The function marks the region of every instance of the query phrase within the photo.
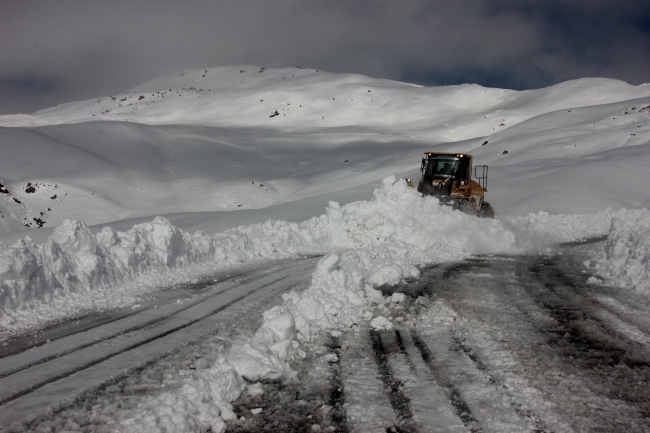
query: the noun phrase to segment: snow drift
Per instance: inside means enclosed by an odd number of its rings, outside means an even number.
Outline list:
[[[146,279],[156,273],[165,273],[209,260],[226,264],[244,261],[253,257],[266,254],[266,245],[260,242],[251,244],[250,240],[236,233],[225,234],[216,238],[207,237],[198,232],[192,235],[178,229],[165,219],[157,217],[152,222],[138,225],[125,232],[118,232],[111,228],[105,228],[94,236],[84,223],[67,219],[53,234],[47,242],[39,244],[27,237],[9,247],[0,243],[0,323],[3,328],[16,329],[33,324],[34,316],[45,318],[60,318],[88,308],[110,308],[133,302],[133,293],[118,286],[127,282]]]
[[[436,199],[423,199],[403,181],[391,177],[385,179],[375,192],[373,200],[352,203],[342,207],[332,202],[325,215],[300,225],[297,231],[304,240],[308,235],[311,241],[323,249],[338,250],[327,255],[319,263],[307,290],[283,294],[284,304],[265,311],[262,324],[250,341],[235,342],[224,357],[217,360],[206,376],[215,371],[233,371],[249,381],[296,381],[296,373],[290,368],[289,361],[306,355],[299,346],[323,330],[337,331],[373,318],[373,305],[383,301],[382,294],[375,288],[387,284],[395,284],[406,278],[419,276],[418,264],[460,259],[470,253],[515,253],[514,236],[502,227],[499,221],[474,218],[440,205]],[[160,395],[142,404],[139,412],[124,425],[128,431],[152,431],[185,432],[209,427],[216,432],[225,432],[225,421],[234,418],[230,402],[215,396],[202,377],[198,379],[188,379],[183,387]],[[244,389],[239,382],[231,382],[226,394],[238,396]],[[212,413],[205,412],[206,399],[211,402]],[[167,401],[177,402],[173,405],[160,406]]]
[[[299,224],[279,221],[244,226],[213,236],[186,233],[160,217],[122,233],[107,227],[94,236],[82,222],[69,220],[56,229],[48,241],[40,245],[26,237],[12,246],[0,245],[0,322],[4,328],[17,330],[29,325],[33,312],[68,305],[67,315],[99,298],[108,299],[106,306],[124,303],[124,296],[110,297],[111,293],[125,293],[126,282],[147,279],[154,273],[163,275],[201,263],[215,263],[223,267],[240,263],[312,253],[327,254],[319,263],[308,288],[301,292],[292,291],[283,295],[284,303],[265,312],[262,324],[250,340],[238,341],[208,369],[202,370],[198,379],[186,379],[182,387],[143,401],[131,418],[120,420],[125,431],[147,431],[186,432],[209,427],[216,432],[223,432],[234,415],[231,404],[246,388],[246,382],[298,380],[289,362],[307,356],[300,346],[324,330],[335,332],[372,319],[372,326],[383,329],[392,328],[391,319],[373,314],[375,305],[385,301],[377,287],[394,284],[419,275],[417,265],[459,260],[471,254],[515,254],[546,246],[553,242],[567,242],[603,234],[612,220],[608,245],[609,272],[622,280],[641,281],[648,276],[647,257],[650,227],[650,212],[605,211],[594,215],[549,215],[543,212],[501,220],[479,219],[440,205],[436,198],[423,198],[403,181],[391,176],[384,179],[371,200],[354,202],[343,206],[331,202],[324,215]]]
[[[372,271],[368,276],[375,284],[394,283],[413,272],[412,264],[459,259],[471,253],[516,253],[513,234],[502,227],[498,221],[476,219],[439,205],[435,199],[422,200],[417,193],[393,177],[388,177],[374,193],[374,200],[356,202],[343,206],[331,202],[324,215],[300,224],[276,221],[244,226],[213,236],[186,233],[160,217],[121,233],[108,227],[95,235],[81,222],[69,220],[56,229],[47,242],[39,244],[27,237],[10,246],[0,244],[0,324],[4,329],[16,330],[33,324],[34,315],[51,318],[53,314],[70,315],[76,310],[96,307],[96,300],[101,299],[105,309],[133,302],[133,293],[121,286],[135,280],[142,280],[200,263],[215,263],[222,267],[259,260],[294,256],[301,254],[338,252],[363,249],[369,252],[362,265]],[[377,263],[389,263],[381,268]],[[52,311],[52,304],[60,307]]]
[[[608,231],[613,218],[627,215],[629,211],[623,209],[615,211],[609,208],[600,212],[589,214],[551,215],[543,211],[522,216],[505,216],[500,218],[503,224],[516,235],[516,245],[528,251],[533,251],[561,243],[581,241],[605,235]]]
[[[630,288],[646,294],[650,293],[650,211],[644,208],[619,215],[612,219],[606,244],[596,263],[596,268],[599,274],[615,287]],[[599,283],[600,281],[592,277],[589,282]]]
[[[112,308],[133,303],[138,295],[137,283],[154,280],[159,285],[173,278],[172,272],[203,264],[210,264],[222,268],[239,264],[306,254],[356,254],[356,266],[370,285],[395,284],[405,277],[416,274],[413,265],[462,259],[469,254],[511,254],[547,247],[554,243],[574,241],[606,234],[613,216],[626,216],[625,211],[604,211],[596,214],[574,215],[549,215],[543,212],[517,217],[505,217],[501,220],[478,219],[439,205],[435,198],[423,199],[402,181],[388,176],[375,192],[372,200],[355,202],[342,206],[332,201],[324,214],[302,223],[275,221],[243,226],[210,237],[199,232],[191,234],[179,229],[161,216],[122,233],[107,226],[95,235],[81,222],[69,220],[55,230],[47,242],[39,244],[27,237],[10,246],[0,243],[0,325],[4,330],[17,332],[44,322],[67,317],[89,309]]]
[[[245,388],[243,381],[227,381],[228,387],[215,397],[215,392],[205,379],[221,371],[231,377],[234,373],[250,382],[298,380],[289,362],[297,357],[306,357],[300,345],[325,329],[335,335],[341,330],[368,320],[375,329],[392,329],[391,319],[373,314],[374,305],[384,302],[384,298],[376,288],[385,284],[395,284],[406,278],[419,276],[419,269],[414,265],[461,258],[471,252],[520,253],[513,231],[507,230],[499,221],[477,219],[438,205],[436,200],[422,199],[403,183],[392,178],[385,178],[372,201],[353,203],[343,207],[332,204],[323,218],[310,220],[309,224],[320,239],[335,240],[340,245],[348,245],[348,250],[329,254],[320,261],[308,289],[283,295],[284,304],[265,311],[262,324],[250,340],[235,342],[226,354],[198,379],[186,379],[182,388],[164,393],[142,403],[133,417],[123,424],[129,432],[144,431],[185,432],[209,427],[216,432],[225,432],[225,421],[235,417],[230,404]],[[534,246],[540,239],[565,242],[601,235],[606,231],[606,222],[614,213],[609,210],[593,216],[569,215],[552,217],[544,213],[509,219],[508,225],[528,237],[518,243]],[[391,296],[391,302],[402,302],[403,295]],[[616,213],[622,218],[629,218],[625,210]],[[230,401],[222,399],[224,394],[234,396]],[[205,412],[206,402],[210,402],[211,412]]]

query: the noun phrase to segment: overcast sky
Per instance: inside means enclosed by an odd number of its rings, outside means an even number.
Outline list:
[[[636,85],[650,80],[650,0],[395,0],[391,1],[371,0],[295,0],[165,1],[161,0],[41,1],[0,0],[0,114],[28,113],[59,103],[117,93],[151,79],[186,68],[247,64],[269,67],[303,66],[331,72],[348,72],[427,85],[443,85],[470,82],[487,86],[522,89],[543,87],[570,79],[594,76],[616,78]]]

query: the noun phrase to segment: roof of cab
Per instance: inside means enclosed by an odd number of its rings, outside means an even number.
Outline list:
[[[465,153],[445,152],[424,152],[424,154],[430,156],[434,155],[449,156],[466,157],[473,158],[473,156]]]

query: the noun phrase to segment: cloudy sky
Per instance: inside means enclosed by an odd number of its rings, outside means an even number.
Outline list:
[[[68,1],[60,0],[28,1],[0,0],[0,114],[32,112],[58,103],[117,93],[153,78],[187,68],[247,64],[269,67],[303,66],[333,72],[348,72],[427,85],[441,85],[471,82],[488,86],[518,89],[539,88],[570,79],[591,76],[616,78],[636,85],[650,80],[650,2],[646,0],[363,0],[259,0],[193,1],[136,0]]]

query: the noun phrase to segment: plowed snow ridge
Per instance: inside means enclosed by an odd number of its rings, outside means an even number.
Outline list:
[[[591,215],[568,215],[550,216],[544,213],[501,220],[477,219],[439,205],[435,199],[423,199],[403,182],[391,176],[384,180],[372,199],[341,206],[332,202],[324,215],[299,224],[276,221],[242,227],[214,236],[185,233],[161,217],[123,233],[108,228],[94,236],[81,222],[69,221],[57,229],[49,241],[40,245],[26,238],[11,247],[3,246],[0,252],[2,322],[6,328],[32,325],[20,320],[36,309],[47,309],[53,300],[62,300],[77,308],[133,278],[146,280],[152,272],[167,272],[202,263],[217,263],[221,266],[308,253],[327,253],[313,274],[311,286],[305,292],[284,294],[285,305],[264,312],[264,321],[252,340],[234,343],[226,357],[218,361],[197,380],[189,378],[184,387],[160,395],[153,401],[143,403],[140,412],[122,424],[127,431],[145,431],[166,428],[170,431],[194,431],[200,426],[210,426],[214,432],[225,430],[224,421],[234,416],[228,406],[245,388],[243,379],[291,381],[296,375],[286,362],[301,356],[300,341],[307,341],[324,329],[340,329],[372,318],[372,304],[383,299],[375,287],[396,283],[420,273],[414,265],[458,260],[471,254],[513,254],[563,241],[567,242],[605,234],[613,216],[634,216],[640,211],[606,211]]]

